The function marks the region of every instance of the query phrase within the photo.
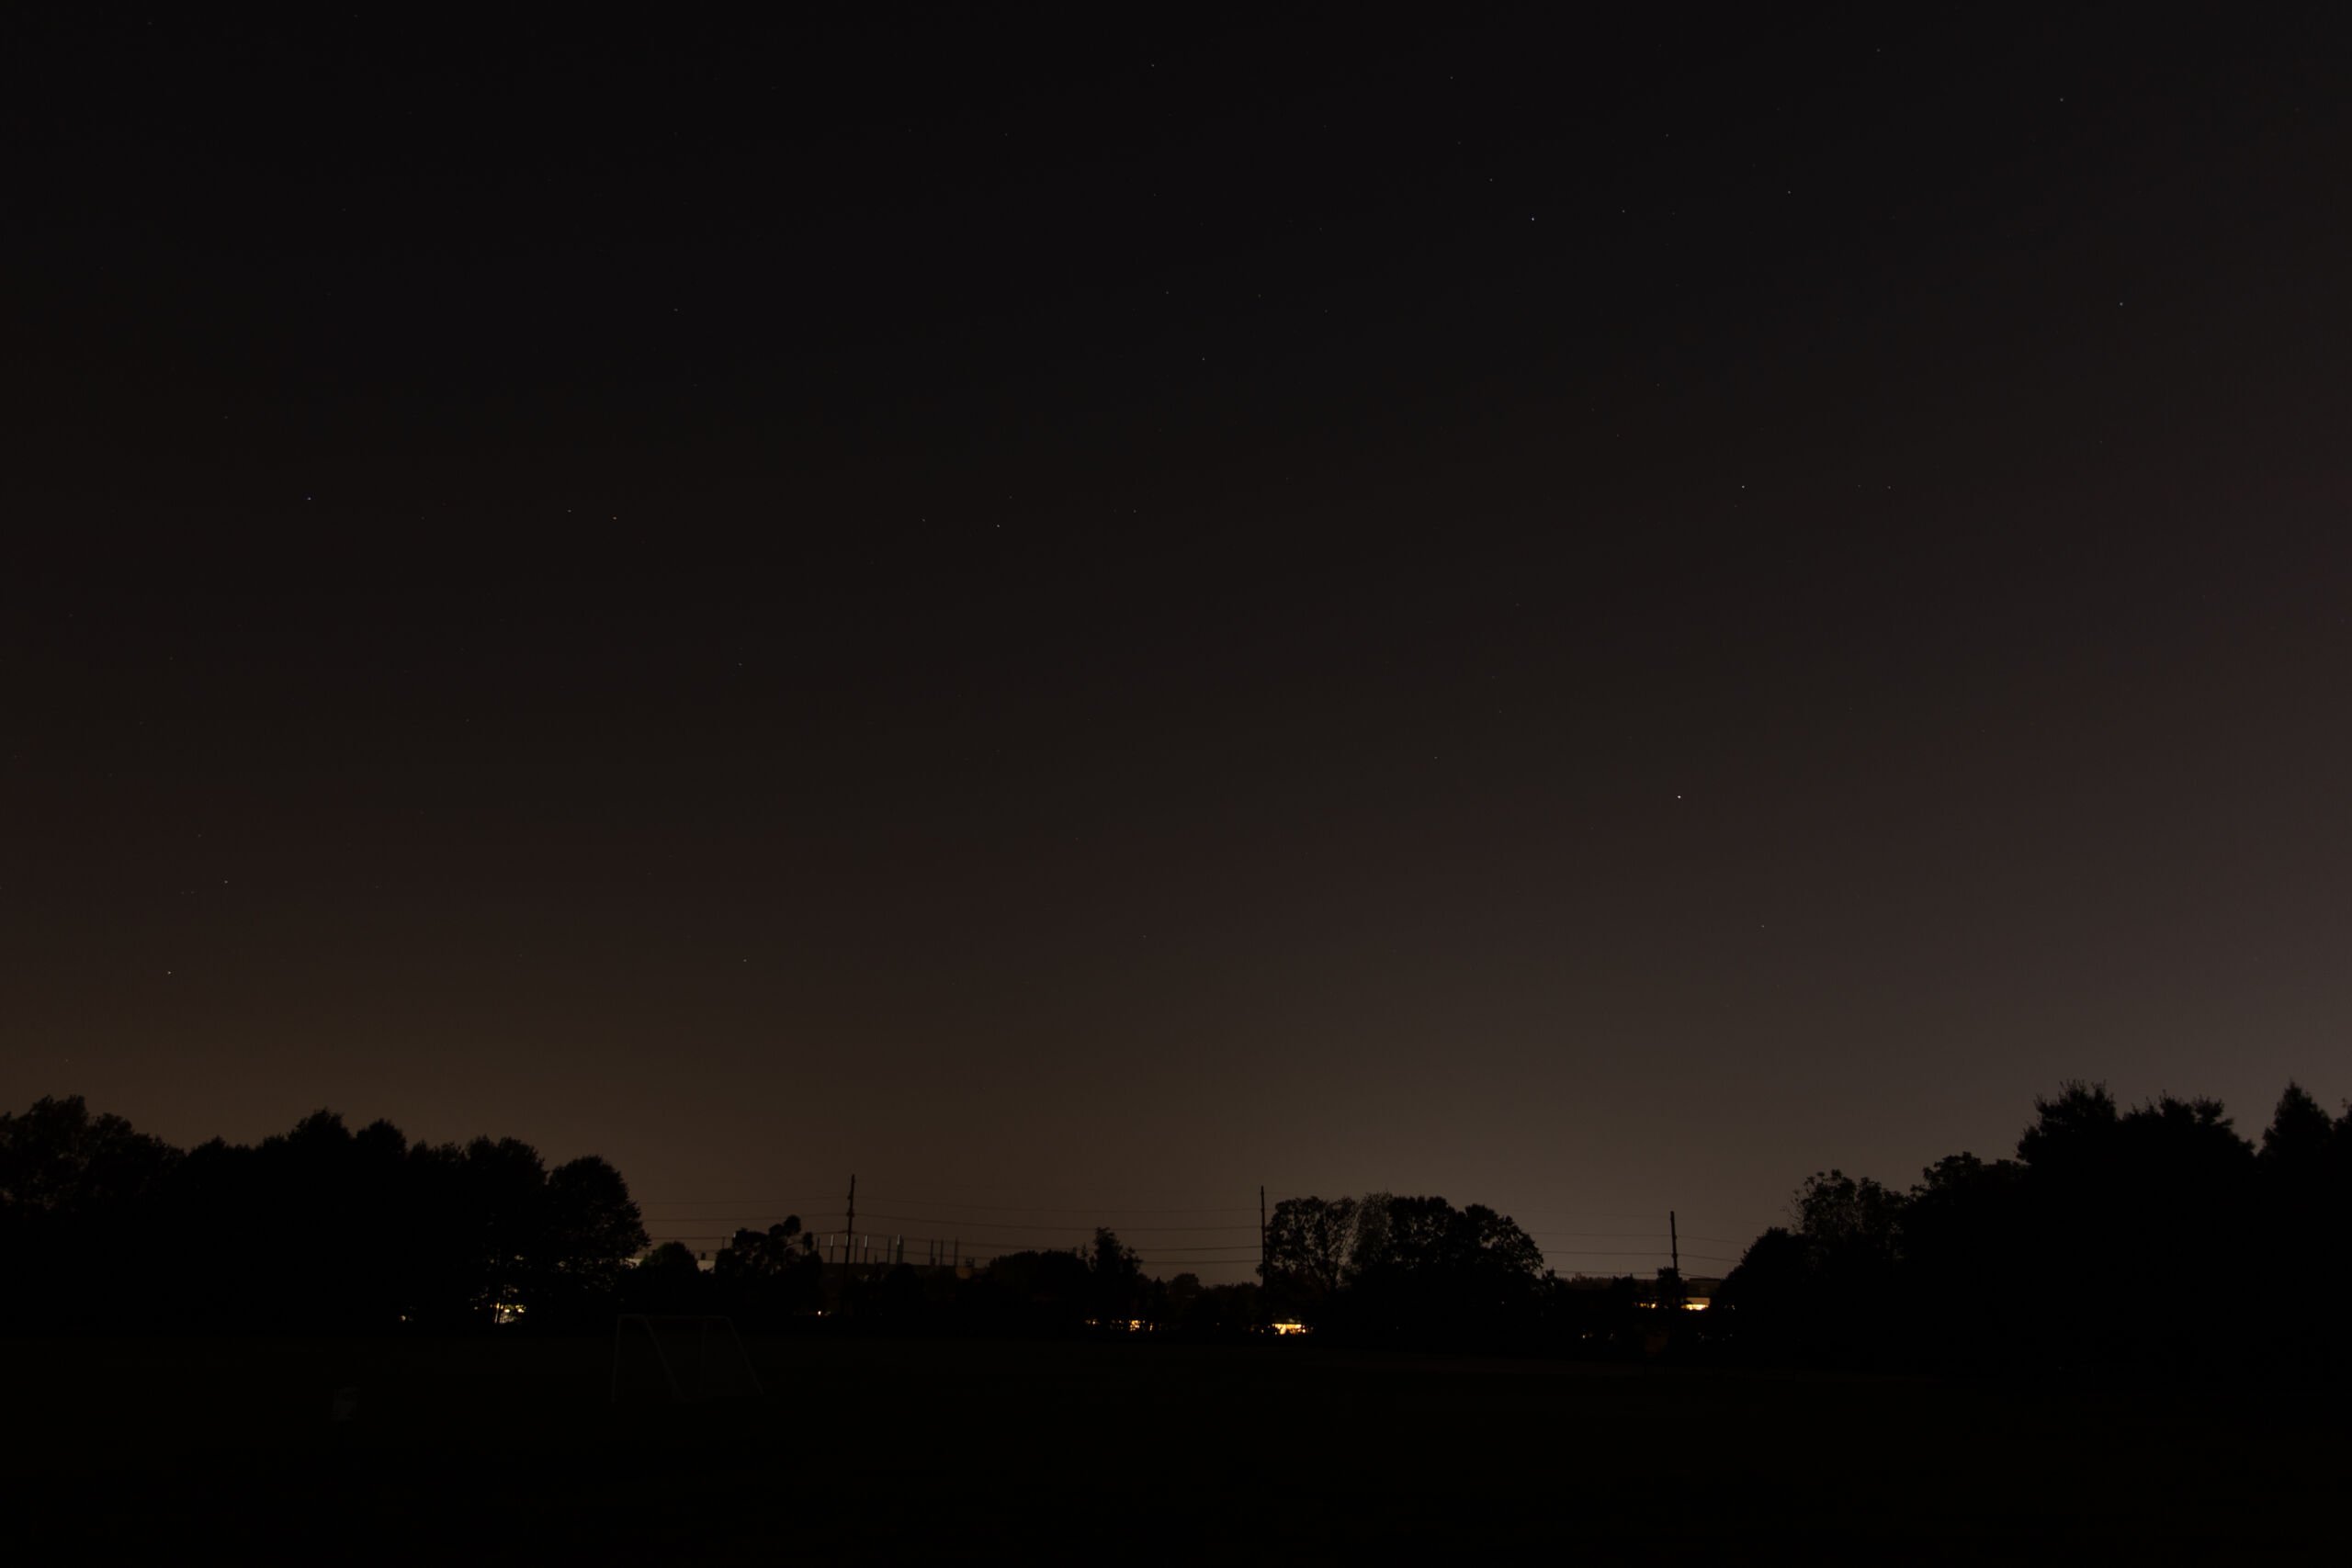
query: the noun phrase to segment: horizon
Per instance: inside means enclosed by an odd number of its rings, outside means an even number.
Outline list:
[[[1679,1257],[1684,1284],[1722,1282],[1767,1229],[1785,1228],[1796,1220],[1801,1186],[1815,1174],[1839,1172],[1877,1180],[1899,1194],[1912,1190],[1914,1177],[1825,1162],[1792,1182],[1781,1213],[1748,1225],[1708,1225],[1705,1215],[1668,1208],[1666,1230],[1635,1230],[1659,1216],[1637,1212],[1551,1211],[1522,1213],[1479,1195],[1380,1186],[1353,1190],[1262,1190],[1260,1203],[1178,1205],[1057,1204],[904,1197],[865,1187],[835,1198],[704,1200],[651,1198],[629,1186],[648,1235],[638,1259],[671,1242],[685,1247],[704,1268],[741,1234],[797,1219],[829,1265],[839,1265],[845,1238],[854,1238],[861,1264],[891,1258],[929,1268],[959,1262],[983,1268],[999,1257],[1035,1251],[1085,1252],[1103,1229],[1137,1253],[1146,1277],[1164,1280],[1191,1272],[1209,1285],[1246,1281],[1259,1274],[1261,1217],[1289,1198],[1422,1194],[1492,1210],[1528,1234],[1542,1253],[1544,1267],[1566,1282],[1654,1276]],[[453,1137],[418,1136],[388,1118],[356,1119],[333,1107],[313,1107],[355,1133],[379,1121],[395,1126],[410,1147],[518,1135],[486,1129]],[[2247,1123],[2224,1100],[2222,1122],[2253,1145],[2262,1145],[2271,1113]],[[1972,1154],[1988,1161],[2018,1158],[2015,1141],[1999,1148],[1950,1148],[1920,1161],[1920,1173],[1944,1156]],[[605,1150],[548,1148],[523,1136],[550,1166],[582,1156],[610,1159]],[[185,1151],[207,1138],[175,1138],[126,1117],[136,1129]],[[249,1147],[296,1124],[246,1136],[209,1135]],[[2127,1109],[2174,1097],[2167,1089],[2144,1097],[2115,1096]],[[853,1201],[866,1221],[851,1230],[846,1220]],[[2338,1099],[2335,1112],[2352,1119],[2352,1100]],[[613,1161],[625,1182],[630,1175],[625,1162]]]
[[[2063,1081],[2221,1099],[2252,1136],[2290,1080],[2335,1108],[2352,1091],[2352,728],[2337,722],[2352,647],[2343,440],[2352,246],[2335,222],[2352,118],[2326,39],[2301,16],[2239,21],[2225,46],[2059,17],[2013,34],[1922,17],[1594,27],[1524,10],[1429,19],[1409,34],[1316,17],[1091,30],[958,14],[594,28],[40,17],[0,62],[11,118],[10,570],[0,581],[0,1110],[73,1093],[175,1144],[262,1138],[322,1106],[435,1143],[488,1133],[614,1162],[657,1225],[866,1181],[921,1222],[1061,1208],[1086,1226],[1190,1204],[1240,1222],[1258,1194],[1422,1193],[1493,1207],[1573,1255],[1613,1223],[1752,1240],[1817,1169],[1908,1185],[1943,1154],[2001,1157]]]

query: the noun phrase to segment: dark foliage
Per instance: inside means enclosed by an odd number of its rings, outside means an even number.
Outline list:
[[[1765,1231],[1702,1314],[1679,1312],[1682,1280],[1559,1280],[1509,1216],[1426,1195],[1289,1199],[1271,1213],[1260,1282],[1207,1288],[1193,1274],[1157,1281],[1110,1229],[1079,1250],[1013,1252],[983,1266],[829,1267],[797,1218],[737,1234],[709,1264],[675,1242],[650,1251],[624,1179],[594,1156],[548,1169],[536,1149],[512,1139],[415,1145],[382,1121],[355,1131],[323,1110],[254,1146],[212,1142],[181,1152],[74,1100],[45,1100],[0,1122],[0,1329],[355,1333],[520,1325],[560,1330],[607,1326],[612,1312],[723,1313],[756,1329],[818,1323],[878,1334],[1247,1336],[1295,1320],[1328,1342],[1606,1356],[1722,1356],[1857,1368],[2041,1374],[2126,1371],[2178,1377],[2345,1371],[2346,1231],[2352,1219],[2352,1112],[2335,1118],[2290,1083],[2257,1145],[2235,1131],[2219,1101],[2163,1097],[2126,1111],[2102,1086],[2069,1082],[2037,1106],[2011,1159],[1949,1155],[1904,1191],[1832,1168],[1799,1186],[1787,1225]]]
[[[0,1250],[11,1262],[0,1297],[0,1322],[13,1328],[369,1332],[409,1324],[456,1328],[509,1319],[561,1326],[608,1315],[628,1262],[646,1243],[638,1211],[619,1173],[600,1158],[586,1156],[548,1171],[531,1146],[512,1139],[417,1145],[380,1120],[355,1133],[324,1110],[254,1146],[213,1141],[182,1153],[74,1099],[43,1099],[23,1114],[0,1115]]]
[[[707,1313],[716,1310],[717,1282],[702,1269],[695,1253],[681,1242],[668,1241],[653,1248],[628,1275],[622,1295],[622,1305],[630,1312],[661,1314],[688,1314]]]
[[[894,1331],[1061,1336],[1083,1332],[1122,1333],[1167,1322],[1168,1286],[1144,1277],[1139,1258],[1109,1229],[1098,1229],[1087,1250],[1027,1250],[1000,1256],[983,1269],[935,1268],[921,1271],[905,1265],[854,1282],[845,1297],[852,1325]]]
[[[2352,1209],[2352,1115],[2332,1122],[2305,1090],[2290,1084],[2256,1151],[2214,1100],[2163,1097],[2124,1111],[2103,1086],[2072,1082],[2038,1104],[2012,1160],[1984,1161],[1966,1152],[1937,1161],[1905,1194],[1833,1171],[1809,1178],[1795,1197],[1793,1224],[1760,1235],[1718,1296],[1719,1327],[1754,1356],[1820,1363],[1984,1371],[2127,1370],[2184,1376],[2342,1369],[2343,1237]]]
[[[742,1326],[770,1328],[819,1309],[821,1297],[821,1264],[812,1237],[796,1214],[764,1231],[740,1228],[715,1260],[713,1283],[719,1308]]]
[[[1359,1342],[1493,1345],[1532,1341],[1539,1335],[1555,1284],[1533,1241],[1510,1219],[1478,1204],[1457,1210],[1442,1198],[1382,1194],[1332,1201],[1311,1197],[1283,1201],[1268,1219],[1265,1284],[1272,1309],[1312,1325],[1318,1333]]]

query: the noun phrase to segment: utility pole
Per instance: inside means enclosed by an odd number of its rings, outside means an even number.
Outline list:
[[[1659,1292],[1659,1307],[1677,1313],[1684,1304],[1685,1295],[1679,1265],[1679,1232],[1676,1213],[1669,1210],[1669,1225],[1670,1266],[1666,1277],[1668,1282]]]
[[[845,1245],[843,1250],[844,1269],[843,1278],[845,1285],[851,1277],[853,1248],[848,1243],[854,1242],[854,1223],[856,1179],[854,1172],[851,1176],[848,1192]]]
[[[1260,1232],[1260,1260],[1258,1271],[1262,1284],[1268,1281],[1267,1266],[1267,1217],[1265,1187],[1261,1184],[1259,1190],[1261,1216]]]

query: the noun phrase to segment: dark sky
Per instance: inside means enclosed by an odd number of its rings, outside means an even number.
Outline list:
[[[1643,1265],[1668,1207],[1726,1258],[1822,1166],[1905,1180],[1954,1148],[1997,1155],[2062,1077],[2225,1098],[2251,1131],[2290,1075],[2332,1106],[2352,1090],[2351,56],[2323,9],[2177,30],[1936,13],[1610,32],[1539,11],[1380,28],[1359,8],[1261,22],[931,15],[815,24],[796,6],[759,31],[665,20],[496,31],[403,8],[269,25],[32,9],[7,23],[0,247],[0,1104],[76,1091],[175,1141],[261,1136],[322,1104],[437,1139],[489,1131],[615,1159],[666,1233],[795,1208],[823,1227],[852,1169],[888,1229],[1010,1242],[1109,1217],[1165,1264],[1217,1259],[1257,1195],[1393,1189],[1494,1203],[1545,1235],[1560,1268]]]

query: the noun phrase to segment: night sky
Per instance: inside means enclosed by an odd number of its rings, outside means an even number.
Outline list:
[[[797,1213],[828,1229],[852,1170],[876,1227],[987,1247],[1115,1223],[1157,1267],[1240,1277],[1258,1194],[1427,1191],[1513,1213],[1569,1269],[1649,1268],[1670,1206],[1709,1272],[1829,1165],[1904,1184],[1942,1153],[2000,1154],[2061,1078],[2222,1097],[2251,1132],[2290,1076],[2333,1108],[2352,1090],[2352,52],[2323,10],[2166,33],[1949,12],[1611,32],[1536,13],[1313,13],[1290,23],[924,14],[819,22],[796,6],[759,31],[668,20],[484,28],[405,8],[271,25],[20,13],[0,49],[0,1107],[74,1092],[175,1142],[263,1136],[322,1105],[437,1140],[489,1132],[619,1164],[662,1235]]]

